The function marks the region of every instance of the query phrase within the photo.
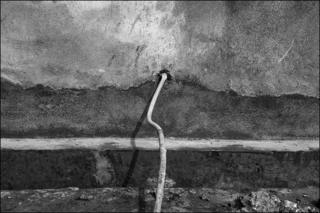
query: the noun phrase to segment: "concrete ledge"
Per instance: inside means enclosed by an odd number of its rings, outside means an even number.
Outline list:
[[[20,150],[53,150],[76,149],[84,149],[104,151],[105,150],[130,150],[134,149],[143,150],[158,150],[159,148],[157,138],[135,138],[137,139],[123,138],[108,137],[106,138],[56,138],[52,139],[44,138],[1,138],[1,149]],[[170,138],[166,138],[166,146],[168,150],[183,150],[206,151],[223,151],[256,152],[283,151],[287,152],[310,151],[314,151],[319,150],[319,139],[307,140],[248,140],[202,139]]]

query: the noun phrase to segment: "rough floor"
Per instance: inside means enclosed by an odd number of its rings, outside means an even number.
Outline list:
[[[209,188],[166,188],[162,208],[162,212],[319,212],[319,193],[318,189],[309,187],[296,190],[292,190],[284,188],[280,189],[260,189],[259,191],[243,193]],[[107,188],[81,189],[73,187],[74,188],[33,190],[13,191],[1,191],[1,211],[16,212],[22,211],[27,212],[32,211],[43,212],[47,211],[54,212],[61,212],[61,211],[74,212],[150,212],[153,208],[155,197],[155,193],[153,188]]]

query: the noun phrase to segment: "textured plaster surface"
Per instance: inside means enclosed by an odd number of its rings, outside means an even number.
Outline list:
[[[122,89],[127,89],[153,79],[153,74],[163,68],[170,69],[177,79],[196,78],[202,86],[215,91],[233,90],[242,95],[250,96],[291,94],[296,93],[319,98],[319,2],[272,1],[228,2],[147,2],[114,2],[57,1],[25,2],[11,2],[1,1],[1,77],[28,87],[41,84],[55,88],[88,88],[95,89],[102,86],[115,86]]]

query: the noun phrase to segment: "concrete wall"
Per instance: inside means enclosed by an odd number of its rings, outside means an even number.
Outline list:
[[[319,152],[277,153],[260,154],[256,153],[227,153],[184,151],[168,151],[167,164],[167,178],[172,180],[176,183],[174,187],[211,187],[223,189],[246,190],[254,190],[265,187],[276,188],[298,188],[310,186],[319,187]],[[51,151],[12,151],[6,150],[1,152],[1,189],[16,189],[76,187],[85,188],[107,186],[122,186],[128,174],[132,155],[132,151],[106,151],[99,154],[86,151],[73,151],[69,150]],[[147,178],[156,178],[158,174],[159,160],[159,152],[151,152],[141,151],[129,182],[129,186],[143,187],[148,185]]]
[[[251,97],[241,96],[233,92],[221,92],[211,91],[204,87],[200,87],[197,82],[187,81],[174,81],[166,83],[159,97],[153,113],[153,119],[163,127],[165,136],[196,138],[256,139],[286,139],[309,138],[319,138],[319,99],[297,95],[283,95],[279,97],[265,96]],[[149,100],[156,86],[156,83],[148,82],[136,88],[131,88],[123,91],[113,87],[102,87],[97,90],[81,89],[61,89],[57,90],[39,85],[26,89],[2,80],[1,85],[1,137],[79,137],[83,136],[90,137],[105,137],[109,136],[128,137],[138,133],[137,137],[156,136],[156,131],[144,119],[143,112],[147,109]],[[138,132],[136,131],[140,121],[144,121]]]
[[[1,3],[1,136],[6,137],[27,137],[112,136],[128,137],[132,134],[155,88],[155,73],[164,68],[171,70],[176,80],[166,84],[160,95],[153,117],[164,128],[166,136],[187,137],[201,137],[247,139],[286,138],[319,138],[319,2],[270,1],[244,2],[189,2],[86,2],[82,1],[54,2],[5,2]],[[145,124],[138,133],[142,136],[155,136],[154,130]]]
[[[266,94],[271,95],[291,94],[296,93],[309,96],[319,97],[319,2],[272,1],[228,2],[106,2],[70,2],[11,2],[1,1],[1,77],[28,87],[41,84],[55,88],[97,88],[101,86],[115,86],[122,89],[126,89],[154,79],[153,74],[163,68],[171,69],[177,79],[194,78],[203,86],[215,91],[233,90],[242,95],[254,96]]]
[[[251,139],[284,138],[319,138],[319,3],[298,1],[202,2],[106,2],[62,1],[48,2],[11,2],[1,1],[1,137],[81,137],[110,136],[131,137],[156,85],[154,74],[164,67],[171,70],[176,80],[166,84],[156,105],[153,118],[164,128],[165,136],[185,137]],[[308,153],[243,154],[204,152],[168,152],[168,177],[176,181],[177,186],[196,187],[204,186],[243,189],[265,187],[290,187],[319,186],[319,151]],[[1,189],[39,188],[77,186],[81,187],[112,186],[121,184],[130,166],[132,152],[120,151],[93,154],[85,151],[21,151],[1,150]],[[129,185],[143,186],[148,178],[157,176],[158,154],[151,152],[142,152]],[[156,136],[154,129],[144,123],[137,136]]]

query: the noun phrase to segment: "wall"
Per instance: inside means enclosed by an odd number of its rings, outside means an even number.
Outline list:
[[[132,134],[144,111],[156,85],[154,74],[163,68],[169,69],[175,78],[172,82],[167,83],[162,91],[154,113],[154,119],[164,127],[166,136],[187,137],[205,137],[247,139],[288,138],[319,138],[319,132],[319,26],[318,2],[139,2],[1,2],[1,137],[30,137],[115,136],[128,137]],[[144,124],[139,132],[140,136],[154,136],[156,132],[149,126]]]
[[[233,189],[237,191],[248,190],[256,190],[260,188],[300,188],[310,186],[319,187],[319,152],[277,153],[230,153],[183,151],[168,151],[167,162],[167,178],[172,179],[175,187],[212,187],[220,189]],[[106,151],[99,154],[86,151],[75,150],[52,151],[12,151],[6,150],[1,152],[1,189],[23,189],[77,187],[84,188],[107,186],[111,187],[122,186],[128,174],[132,155],[132,151]],[[159,152],[141,151],[131,178],[129,178],[128,186],[143,187],[148,186],[148,178],[156,178],[158,174],[159,158]]]
[[[270,1],[230,2],[101,2],[46,2],[10,2],[2,1],[1,6],[1,77],[28,87],[41,84],[55,88],[97,88],[101,86],[115,86],[122,89],[126,89],[154,79],[153,74],[163,68],[169,68],[177,79],[191,78],[197,79],[202,86],[215,91],[233,90],[242,95],[252,96],[263,95],[300,94],[319,98],[319,2]]]
[[[221,92],[211,91],[192,81],[175,81],[166,83],[161,93],[153,113],[153,119],[163,127],[165,136],[196,138],[268,139],[280,139],[319,138],[319,99],[300,95],[283,95],[279,97],[267,96],[250,97],[238,95],[234,92]],[[40,85],[26,89],[6,81],[1,81],[1,137],[105,137],[109,136],[130,137],[136,134],[137,137],[156,136],[156,131],[143,119],[151,96],[156,86],[156,83],[148,82],[138,87],[122,90],[112,87],[102,87],[97,90],[83,89],[54,89]],[[138,128],[142,120],[142,126]]]
[[[50,1],[18,2],[1,1],[1,137],[81,137],[112,136],[129,137],[133,135],[155,87],[156,73],[163,68],[169,69],[176,79],[166,84],[160,96],[154,112],[154,120],[164,128],[165,136],[184,137],[251,139],[319,138],[319,3],[298,1],[202,2],[98,2]],[[198,187],[204,186],[243,189],[265,187],[290,187],[319,186],[319,152],[305,153],[275,153],[271,155],[238,153],[168,152],[168,175],[177,182],[177,186]],[[132,152],[119,151],[94,154],[85,151],[41,152],[28,151],[24,152],[1,150],[1,189],[64,187],[72,186],[91,187],[120,184],[128,170]],[[144,152],[140,156],[131,184],[142,187],[147,178],[156,176],[158,155]],[[144,122],[137,136],[156,136],[156,132]]]

